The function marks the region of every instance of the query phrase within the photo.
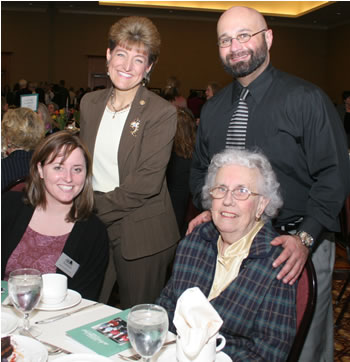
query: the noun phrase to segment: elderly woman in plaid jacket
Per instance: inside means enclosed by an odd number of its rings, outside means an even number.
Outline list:
[[[193,232],[182,240],[178,247],[172,276],[157,302],[168,310],[171,331],[176,332],[172,322],[177,300],[186,289],[196,286],[200,288],[224,321],[220,331],[226,338],[227,342],[224,351],[235,361],[286,361],[296,332],[296,283],[292,286],[283,283],[276,278],[280,268],[273,269],[271,265],[281,251],[281,247],[270,246],[270,242],[277,234],[270,220],[282,205],[282,201],[279,191],[279,184],[269,162],[265,156],[258,152],[228,149],[214,156],[210,165],[205,185],[202,192],[204,207],[211,210],[212,221],[198,226]]]

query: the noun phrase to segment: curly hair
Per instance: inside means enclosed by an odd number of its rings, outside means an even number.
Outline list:
[[[247,167],[251,169],[258,169],[260,177],[257,183],[258,193],[267,198],[269,202],[262,215],[262,220],[267,220],[275,217],[282,206],[283,202],[280,192],[280,185],[270,163],[264,154],[257,150],[250,151],[248,150],[227,149],[222,152],[215,155],[211,161],[205,183],[202,189],[202,204],[205,209],[211,209],[212,199],[210,195],[210,190],[214,187],[216,177],[218,170],[224,166],[233,165],[237,165]]]
[[[21,108],[9,109],[5,114],[2,123],[2,137],[7,143],[9,147],[16,149],[22,149],[26,151],[34,150],[37,145],[45,135],[45,125],[43,120],[35,112],[28,108],[22,107]]]

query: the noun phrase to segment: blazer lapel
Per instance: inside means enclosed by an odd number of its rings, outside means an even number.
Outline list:
[[[132,151],[137,141],[139,143],[142,136],[145,125],[146,120],[142,118],[143,112],[149,100],[148,94],[146,89],[141,85],[136,94],[134,99],[123,129],[119,146],[118,154],[118,158],[119,172],[121,179],[124,178],[122,172],[127,161],[128,156]]]

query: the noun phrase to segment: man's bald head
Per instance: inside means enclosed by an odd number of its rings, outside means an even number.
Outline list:
[[[246,7],[232,7],[223,13],[219,19],[217,26],[217,32],[220,45],[219,51],[225,70],[241,82],[241,84],[246,86],[259,76],[269,64],[269,51],[272,44],[272,31],[268,29],[265,19],[259,12],[254,9]]]
[[[225,21],[235,22],[239,22],[243,24],[248,24],[245,26],[254,26],[262,29],[267,27],[266,21],[261,13],[252,8],[246,7],[232,7],[224,12],[220,17],[218,23],[218,31],[221,22],[227,22]]]

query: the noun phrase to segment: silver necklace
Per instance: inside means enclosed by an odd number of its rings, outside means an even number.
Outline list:
[[[114,103],[114,89],[113,89],[111,94],[110,101],[110,105],[112,106],[114,113],[113,117],[112,117],[114,120],[116,113],[117,113],[122,111],[126,109],[130,106],[130,103],[125,106],[122,107],[118,109],[115,108]]]

